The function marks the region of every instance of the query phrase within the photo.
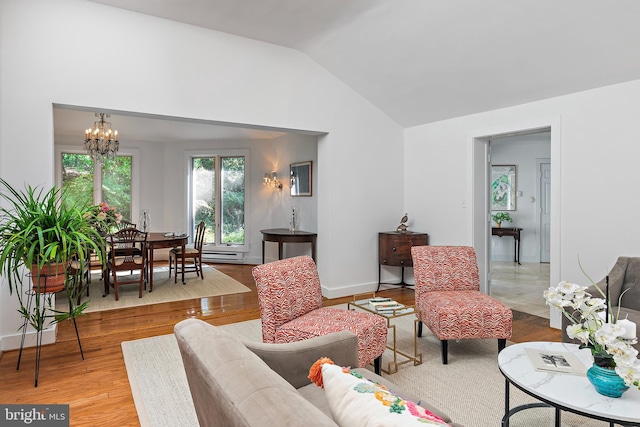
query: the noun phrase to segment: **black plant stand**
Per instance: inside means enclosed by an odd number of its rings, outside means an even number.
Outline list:
[[[44,299],[36,303],[36,307],[40,307],[37,316],[41,319],[45,318],[47,307],[44,300],[46,294],[41,293],[31,289],[25,292],[28,298],[26,309],[27,313],[31,313],[31,308],[35,298]],[[39,369],[42,343],[42,325],[36,329],[36,357],[35,376],[34,387],[38,386]],[[20,347],[16,370],[19,370],[28,323],[28,318],[25,317],[22,327],[22,334]],[[75,316],[69,316],[72,317],[82,359],[84,361],[84,357]],[[72,302],[72,296],[68,294],[69,302],[70,315],[73,309]],[[41,276],[40,279],[44,279],[46,288],[46,276]],[[31,274],[27,276],[31,279]]]

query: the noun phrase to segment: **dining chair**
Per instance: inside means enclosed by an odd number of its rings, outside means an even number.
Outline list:
[[[193,246],[186,246],[183,254],[182,251],[182,247],[175,247],[170,250],[169,255],[169,277],[171,277],[172,266],[175,268],[174,283],[177,283],[177,274],[182,272],[182,262],[178,263],[178,260],[182,261],[183,257],[185,260],[189,258],[193,260],[193,264],[189,266],[185,265],[185,272],[192,272],[194,271],[204,280],[202,265],[202,252],[204,241],[204,236],[206,227],[204,221],[201,221],[196,227],[195,237]]]
[[[502,350],[512,333],[512,311],[498,300],[480,291],[480,280],[476,254],[473,247],[465,246],[413,246],[411,250],[414,270],[416,315],[419,321],[417,336],[422,337],[422,328],[423,322],[441,342],[442,364],[448,364],[448,340],[492,338],[498,339],[498,351]]]
[[[125,220],[121,220],[117,225],[117,232],[126,229],[132,229],[130,228],[136,229],[136,224]],[[143,246],[142,242],[137,244],[139,245],[134,246],[134,251],[136,256],[142,256]],[[122,253],[118,253],[118,249],[116,246],[116,256],[122,255]],[[107,253],[107,259],[111,258],[110,257],[110,253]],[[110,247],[109,252],[111,251],[112,247]],[[133,270],[131,270],[131,274],[133,274]]]
[[[121,220],[116,226],[118,230],[121,230],[125,228],[137,228],[137,225],[128,221],[125,220]]]
[[[125,228],[109,236],[109,241],[111,246],[111,250],[106,265],[106,274],[104,274],[105,286],[105,295],[109,293],[110,284],[108,276],[113,275],[113,286],[115,294],[115,301],[119,300],[119,296],[118,287],[121,285],[139,283],[139,298],[141,298],[143,290],[145,278],[146,260],[146,252],[145,248],[147,237],[147,233],[138,230],[134,228]],[[125,271],[129,271],[131,276],[134,270],[141,270],[138,278],[123,279],[123,276],[118,276],[118,272]],[[142,250],[136,246],[140,244],[144,245]]]
[[[358,336],[358,367],[366,367],[369,363],[373,363],[375,372],[379,375],[381,368],[381,359],[387,343],[387,327],[385,318],[376,314],[323,306],[323,299],[320,281],[315,262],[308,256],[299,256],[256,266],[251,270],[256,283],[262,324],[263,343],[286,343],[304,340],[346,330]]]

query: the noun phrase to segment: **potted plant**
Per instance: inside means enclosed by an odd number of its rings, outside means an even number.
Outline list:
[[[64,193],[55,187],[47,191],[26,185],[25,190],[17,190],[0,178],[0,199],[7,203],[0,210],[0,274],[7,279],[10,294],[16,293],[19,303],[18,310],[28,323],[40,332],[46,327],[45,320],[52,317],[54,322],[69,318],[76,318],[86,307],[86,302],[80,305],[74,304],[82,289],[77,289],[76,282],[69,272],[68,267],[72,260],[80,265],[79,271],[81,275],[89,264],[92,251],[97,254],[100,260],[104,259],[104,242],[93,225],[95,207],[67,206],[63,203]],[[70,310],[67,314],[49,310],[52,292],[57,292],[62,290],[67,290]],[[25,304],[25,293],[35,293],[38,297],[34,298],[35,304]],[[31,277],[29,289],[24,290],[24,276]],[[48,295],[49,305],[46,298],[40,298],[41,294]],[[57,283],[56,275],[61,282]]]
[[[511,222],[512,220],[509,213],[507,212],[498,212],[492,215],[492,220],[496,223],[496,227],[500,228],[502,222]]]
[[[587,370],[587,377],[598,393],[611,397],[618,398],[630,387],[640,388],[640,362],[637,358],[639,352],[633,346],[637,341],[635,324],[628,320],[619,318],[619,309],[616,314],[611,310],[608,285],[605,293],[593,280],[589,279],[595,288],[604,298],[595,298],[587,291],[588,287],[562,280],[556,287],[550,287],[543,295],[548,305],[558,308],[571,323],[566,329],[568,337],[581,341],[580,348],[589,348],[594,359],[593,366]]]

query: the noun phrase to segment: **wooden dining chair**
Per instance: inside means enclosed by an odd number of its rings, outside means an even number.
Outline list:
[[[181,273],[182,259],[185,259],[189,258],[193,260],[193,264],[189,266],[185,265],[185,272],[191,272],[195,271],[202,279],[204,279],[202,267],[202,250],[204,242],[204,236],[206,227],[204,221],[201,221],[196,227],[195,237],[193,246],[186,246],[183,254],[182,251],[182,247],[176,247],[170,250],[169,255],[169,277],[171,277],[172,265],[175,271],[174,283],[177,283],[177,279],[178,273]],[[181,262],[177,263],[179,259]]]
[[[145,278],[146,260],[146,250],[141,250],[136,246],[142,244],[145,248],[147,237],[147,233],[138,230],[134,228],[125,228],[109,236],[109,241],[111,246],[111,250],[106,265],[106,274],[104,274],[105,286],[105,295],[109,293],[110,283],[109,275],[113,275],[113,286],[115,294],[115,301],[119,300],[119,296],[118,287],[121,285],[139,283],[139,298],[141,298],[143,290]],[[124,271],[129,271],[131,276],[134,270],[140,270],[139,278],[123,279],[122,275],[119,278],[117,272]]]
[[[125,220],[121,220],[120,223],[117,224],[117,229],[120,230],[127,228],[137,228],[137,224],[133,223],[130,222]]]
[[[137,229],[136,224],[125,220],[121,220],[121,221],[117,226],[118,231],[126,229]],[[136,256],[142,256],[143,247],[143,243],[139,243],[134,246],[134,251]],[[118,249],[116,246],[116,256],[120,256],[124,253],[118,253]],[[110,259],[110,252],[107,254],[107,259]],[[109,247],[109,251],[113,250],[113,247]],[[133,270],[131,270],[131,274],[133,274]]]

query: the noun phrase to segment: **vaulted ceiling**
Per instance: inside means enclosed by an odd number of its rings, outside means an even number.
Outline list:
[[[280,45],[300,50],[354,89],[404,127],[515,105],[640,78],[640,2],[635,0],[353,0],[92,0],[108,5]]]

